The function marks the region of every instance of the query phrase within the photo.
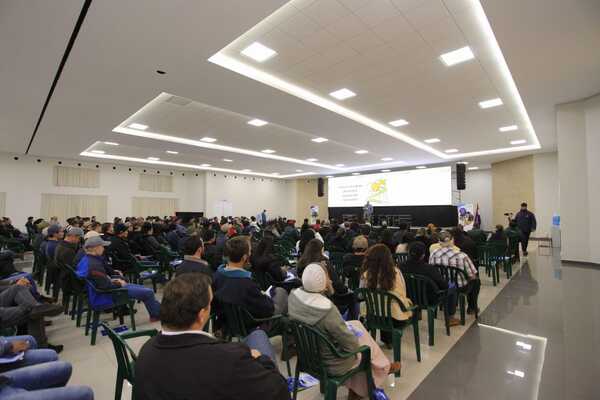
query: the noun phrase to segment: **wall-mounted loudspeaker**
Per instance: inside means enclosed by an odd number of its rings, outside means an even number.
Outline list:
[[[318,197],[323,197],[324,195],[324,179],[322,178],[318,178],[318,189],[317,193]]]
[[[466,188],[466,180],[465,175],[466,169],[466,165],[462,163],[458,163],[460,164],[456,164],[456,174],[457,190],[465,190]]]

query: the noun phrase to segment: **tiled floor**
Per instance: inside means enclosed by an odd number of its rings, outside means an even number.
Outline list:
[[[83,328],[75,328],[74,322],[63,316],[54,319],[53,326],[48,328],[48,335],[51,342],[65,344],[65,349],[61,355],[61,359],[69,361],[73,364],[73,375],[70,383],[87,385],[93,388],[97,399],[114,399],[114,388],[116,363],[109,338],[99,336],[96,346],[90,346],[88,337],[83,336]],[[402,376],[395,380],[391,375],[385,390],[391,399],[406,399],[435,368],[457,342],[467,332],[475,320],[468,315],[466,326],[451,327],[451,336],[446,336],[441,315],[436,322],[435,346],[431,347],[427,345],[427,328],[426,319],[420,325],[422,362],[417,362],[412,335],[407,333],[403,339],[402,354]],[[484,276],[479,301],[482,312],[488,307],[508,282],[504,276],[498,286],[493,287],[490,279]],[[158,323],[150,324],[145,308],[140,303],[136,317],[139,329],[161,328]],[[299,394],[299,399],[321,399],[318,388],[313,388]],[[133,340],[132,347],[137,350],[144,340]],[[338,394],[338,398],[345,398],[347,392],[342,388]],[[439,394],[437,398],[467,398],[465,397],[451,397]],[[280,351],[280,341],[274,341],[275,348]],[[122,399],[130,398],[127,387]],[[388,355],[392,360],[392,350],[385,350]],[[486,318],[496,314],[485,312]],[[519,274],[519,267],[515,267],[515,274]],[[281,364],[281,371],[285,371],[284,364]],[[427,396],[418,398],[434,398]]]

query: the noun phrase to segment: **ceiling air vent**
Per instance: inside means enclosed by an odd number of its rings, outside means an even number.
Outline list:
[[[191,103],[193,101],[192,100],[179,96],[172,95],[165,102],[173,104],[180,106],[185,106]]]

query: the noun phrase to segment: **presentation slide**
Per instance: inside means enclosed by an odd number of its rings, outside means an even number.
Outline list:
[[[452,205],[452,198],[451,166],[442,167],[353,176],[329,178],[328,183],[328,207],[363,207],[368,200],[373,206],[408,206],[431,205]]]

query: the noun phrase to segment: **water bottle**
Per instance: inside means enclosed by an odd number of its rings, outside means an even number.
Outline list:
[[[559,215],[556,213],[554,213],[552,219],[552,225],[555,226],[560,226],[560,215]]]

